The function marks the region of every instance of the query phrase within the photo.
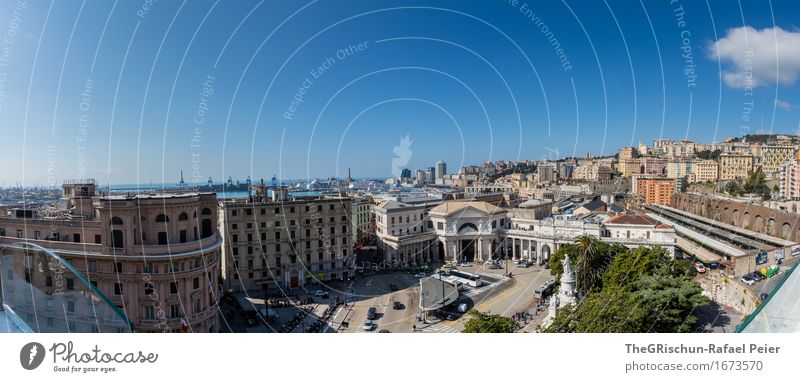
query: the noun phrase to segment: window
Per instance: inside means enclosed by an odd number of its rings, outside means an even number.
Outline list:
[[[114,248],[123,248],[124,246],[124,240],[123,232],[120,230],[113,230],[112,233],[112,245],[110,245]]]
[[[123,285],[120,283],[114,283],[114,294],[117,295],[122,295],[123,293]]]
[[[211,210],[208,208],[204,208],[201,213],[203,215],[209,215],[211,214]]]
[[[102,240],[101,239],[101,235],[95,235],[95,244],[101,244]]]
[[[180,214],[178,219],[179,221],[183,221],[188,220],[188,215],[184,212]]]
[[[22,230],[18,229],[17,232],[17,238],[22,238],[23,236]]]
[[[169,221],[169,218],[164,214],[160,214],[156,216],[155,222],[160,223],[165,223]]]
[[[193,305],[194,309],[193,310],[196,315],[202,311],[201,306],[201,301],[200,299],[196,299],[195,301],[194,299]]]
[[[232,242],[238,242],[238,234],[233,234],[232,237]]]
[[[200,281],[199,277],[195,277],[193,280],[193,289],[195,290],[200,288]]]
[[[90,272],[96,272],[97,270],[97,262],[93,260],[92,261],[88,261],[90,262],[88,263]]]
[[[171,318],[180,318],[181,316],[180,306],[176,304],[172,305],[170,305],[170,314]]]
[[[123,271],[123,264],[121,263],[114,263],[114,267],[115,273],[122,273]]]
[[[74,279],[71,278],[67,278],[66,281],[66,286],[68,290],[74,290]]]
[[[186,243],[187,241],[187,231],[185,230],[180,230],[179,234],[180,238],[180,243]]]
[[[178,283],[176,282],[170,282],[169,286],[170,288],[170,294],[177,294],[178,292]]]
[[[53,283],[52,282],[52,277],[48,275],[48,276],[45,277],[45,286],[48,287],[52,287]]]
[[[145,283],[144,286],[144,291],[145,295],[152,295],[154,292],[154,288],[152,284],[153,283]]]
[[[154,310],[154,306],[150,305],[146,306],[145,305],[144,314],[144,319],[149,320],[154,320],[155,318]]]
[[[167,232],[158,232],[158,245],[166,245],[168,240],[167,239]]]
[[[231,210],[231,215],[233,216],[237,216],[237,210],[233,209],[235,210]]]
[[[73,233],[73,242],[78,243],[82,242],[81,241],[81,237],[79,233],[75,233],[74,235]]]

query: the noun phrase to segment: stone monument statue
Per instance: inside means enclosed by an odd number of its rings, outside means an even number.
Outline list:
[[[563,268],[563,272],[560,279],[560,287],[558,293],[551,297],[548,313],[548,315],[542,323],[542,327],[547,327],[552,323],[556,316],[559,309],[567,305],[576,303],[578,299],[575,288],[576,281],[575,276],[575,272],[573,268],[568,255],[565,258],[562,262]]]

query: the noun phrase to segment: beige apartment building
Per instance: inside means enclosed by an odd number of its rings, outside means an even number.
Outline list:
[[[382,254],[386,265],[395,267],[421,264],[440,259],[441,252],[429,219],[428,214],[431,205],[427,203],[413,204],[392,200],[387,200],[374,207],[374,211],[378,251]]]
[[[264,187],[258,187],[254,195],[247,200],[223,201],[221,222],[225,238],[222,266],[222,275],[226,289],[236,291],[264,291],[270,294],[281,295],[284,291],[327,282],[344,280],[354,276],[355,260],[351,230],[352,199],[345,197],[291,197],[286,189],[273,189],[272,197],[268,199]]]
[[[751,171],[753,167],[753,155],[733,154],[723,154],[719,156],[719,180],[731,180],[746,177],[749,171]]]
[[[628,177],[637,174],[641,174],[641,163],[639,159],[628,159],[626,160],[620,160],[618,163],[618,167],[620,172],[623,177]]]
[[[354,244],[366,244],[374,234],[374,227],[372,215],[373,198],[369,196],[354,198],[352,202],[351,223],[351,228],[352,240]]]
[[[619,149],[619,152],[618,159],[620,162],[637,158],[638,156],[638,152],[636,148],[632,147],[624,147]]]
[[[761,163],[762,169],[765,174],[773,174],[779,172],[780,166],[795,159],[795,148],[791,146],[766,145],[761,147],[760,153],[761,155]]]
[[[666,176],[673,179],[678,178],[693,178],[693,161],[691,160],[679,159],[681,160],[672,160],[667,163],[666,170]]]
[[[694,182],[704,182],[709,181],[713,182],[718,180],[719,174],[719,165],[716,161],[712,160],[697,160],[693,162],[692,168],[692,172],[694,176]]]
[[[57,272],[64,267],[34,265],[27,261],[18,263],[32,268],[19,271],[34,288],[43,292],[43,297],[14,307],[21,316],[34,313],[42,331],[96,332],[107,317],[96,317],[91,298],[79,303],[74,294],[88,293],[88,289],[78,290],[82,285],[90,283],[128,318],[137,332],[215,332],[219,330],[218,304],[219,298],[219,262],[222,239],[216,228],[217,204],[215,193],[182,192],[178,193],[98,194],[94,180],[65,181],[60,202],[55,205],[37,208],[27,207],[0,209],[0,245],[10,256],[30,256],[30,251],[19,248],[32,245],[44,247],[74,267],[78,273]],[[52,317],[54,301],[69,308]],[[67,325],[55,329],[45,327],[55,323]]]

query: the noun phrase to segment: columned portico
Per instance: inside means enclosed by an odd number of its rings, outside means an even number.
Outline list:
[[[447,201],[432,209],[429,214],[437,235],[441,241],[445,250],[445,259],[455,262],[466,261],[484,261],[490,259],[492,255],[492,242],[500,239],[501,230],[506,223],[505,210],[485,202],[471,201]]]

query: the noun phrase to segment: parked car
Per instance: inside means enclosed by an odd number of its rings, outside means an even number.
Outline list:
[[[693,264],[698,273],[705,273],[706,271],[706,267],[701,263],[697,262]]]
[[[329,293],[325,291],[320,289],[321,290],[316,290],[314,293],[315,296],[320,297],[327,296],[328,294]]]
[[[740,280],[744,283],[748,285],[753,285],[755,282],[751,276],[750,275],[746,275],[742,277],[741,278]]]
[[[404,308],[403,304],[398,301],[394,301],[393,304],[393,309],[396,310],[402,310]]]
[[[391,291],[398,291],[399,288],[398,287],[396,284],[390,284],[389,287]]]
[[[518,263],[517,266],[521,268],[527,268],[532,265],[531,264],[531,263],[527,261],[522,261]]]
[[[468,262],[463,262],[458,265],[461,267],[468,267],[472,266],[472,264]]]
[[[370,307],[368,310],[367,314],[367,318],[372,321],[375,317],[377,312],[375,307]]]
[[[766,277],[761,274],[760,272],[756,271],[750,274],[751,277],[757,282],[765,279]]]
[[[712,262],[707,264],[707,267],[711,269],[718,269],[720,267],[720,263],[718,262]]]
[[[413,276],[417,278],[421,278],[425,277],[425,273],[421,272],[418,273]]]
[[[365,331],[370,331],[375,329],[375,326],[371,319],[367,319],[369,320],[366,320],[363,327]]]

